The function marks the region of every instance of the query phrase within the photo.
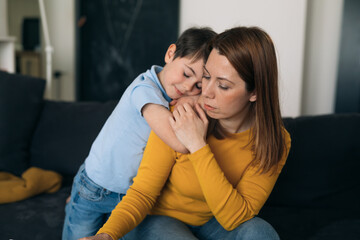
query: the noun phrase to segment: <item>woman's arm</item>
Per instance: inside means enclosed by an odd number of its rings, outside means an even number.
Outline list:
[[[114,239],[118,239],[127,233],[139,224],[151,210],[167,179],[174,163],[175,163],[173,150],[162,141],[152,132],[151,132],[137,175],[134,179],[134,183],[127,192],[126,196],[121,201],[112,212],[108,220],[99,231],[98,234],[105,233],[109,235]]]
[[[251,218],[258,213],[270,194],[276,181],[282,167],[287,157],[287,153],[285,153],[277,174],[259,174],[255,168],[248,168],[242,176],[238,184],[234,187],[227,179],[223,171],[218,164],[213,153],[208,145],[204,145],[204,136],[207,123],[203,121],[203,112],[199,107],[197,110],[200,117],[198,117],[192,109],[185,105],[184,109],[174,112],[174,119],[170,121],[175,133],[179,139],[191,152],[189,158],[193,165],[203,193],[209,207],[216,218],[223,227],[228,230],[232,230],[238,226],[243,222]],[[234,162],[239,161],[239,155],[234,155]],[[239,148],[239,154],[242,149]],[[286,149],[290,149],[289,145]]]
[[[271,192],[279,175],[281,169],[285,162],[287,156],[284,157],[277,173],[272,175],[269,173],[262,174],[258,173],[256,168],[248,168],[242,176],[239,182],[235,187],[229,182],[224,173],[218,164],[209,146],[208,145],[193,154],[190,155],[189,158],[193,165],[203,193],[207,203],[212,212],[220,224],[227,230],[232,230],[239,226],[242,223],[258,214]],[[234,159],[235,161],[239,161],[239,159]]]

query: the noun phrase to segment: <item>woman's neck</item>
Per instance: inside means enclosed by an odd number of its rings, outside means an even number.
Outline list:
[[[252,128],[252,121],[250,117],[244,116],[243,117],[234,119],[235,118],[229,119],[219,119],[219,123],[223,129],[227,131],[229,133],[239,133],[248,130],[251,126]]]
[[[224,119],[219,119],[219,123],[223,129],[229,133],[238,133],[243,132],[247,130],[253,126],[254,120],[254,116],[252,113],[251,108],[247,108],[246,111],[243,111],[236,116],[234,116],[230,118]]]

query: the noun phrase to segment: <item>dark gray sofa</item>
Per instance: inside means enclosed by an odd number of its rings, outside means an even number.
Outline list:
[[[63,184],[58,192],[51,194],[41,194],[19,202],[0,204],[0,239],[11,239],[20,240],[61,239],[65,200],[69,194],[73,176],[87,155],[91,145],[110,113],[116,105],[116,101],[102,103],[98,102],[60,102],[44,100],[43,95],[45,80],[0,72],[0,171],[7,171],[19,175],[32,165],[45,169],[53,170],[63,175]],[[360,114],[336,114],[283,119],[292,139],[292,146],[287,163],[269,199],[259,214],[274,226],[282,239],[296,240],[335,239],[360,239]]]

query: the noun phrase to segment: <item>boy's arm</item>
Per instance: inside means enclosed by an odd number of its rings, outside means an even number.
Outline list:
[[[162,141],[163,141],[169,146],[176,151],[182,153],[189,153],[189,152],[178,139],[173,131],[169,121],[169,116],[173,116],[171,112],[163,106],[156,104],[150,103],[145,105],[142,109],[142,114],[152,130],[159,136]]]

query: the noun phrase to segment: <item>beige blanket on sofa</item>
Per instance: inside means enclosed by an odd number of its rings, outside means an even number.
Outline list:
[[[36,195],[44,192],[48,193],[52,193],[58,191],[61,186],[62,176],[59,174],[53,171],[44,170],[36,167],[31,167],[23,173],[21,177],[16,176],[12,174],[5,172],[0,172],[0,203],[7,203],[19,201]]]

